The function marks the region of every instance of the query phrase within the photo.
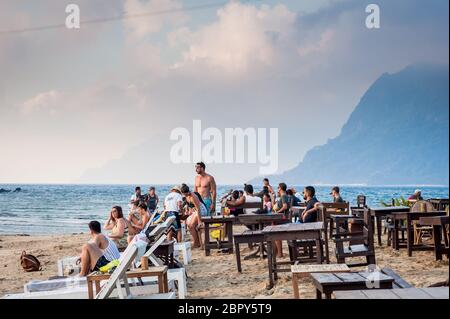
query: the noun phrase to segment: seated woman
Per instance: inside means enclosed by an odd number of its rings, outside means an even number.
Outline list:
[[[137,206],[136,211],[130,211],[128,218],[129,224],[129,228],[128,243],[130,243],[136,235],[143,231],[145,227],[150,220],[150,215],[147,210],[147,205],[144,203],[139,203]]]
[[[120,258],[120,254],[114,242],[108,237],[101,233],[101,224],[97,221],[91,221],[89,224],[91,239],[87,244],[83,245],[80,258],[81,262],[81,267],[80,276],[85,276],[94,271],[99,271],[100,268],[112,261]]]
[[[191,192],[187,185],[183,184],[181,188],[181,194],[185,197],[188,204],[192,204],[193,208],[188,212],[189,216],[186,220],[186,224],[191,234],[193,241],[192,247],[195,248],[201,247],[200,242],[200,238],[198,232],[198,227],[201,223],[201,216],[208,216],[208,210],[199,193],[195,192]]]
[[[114,206],[111,211],[109,217],[104,226],[104,230],[110,230],[109,238],[111,238],[116,244],[119,249],[126,248],[128,244],[128,221],[124,218],[122,208],[119,206]]]

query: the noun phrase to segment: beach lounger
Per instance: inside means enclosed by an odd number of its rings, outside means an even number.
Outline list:
[[[81,287],[85,290],[87,284],[86,277],[70,277],[53,280],[37,281],[31,281],[24,286],[24,292],[27,293],[50,292],[56,290],[75,289],[73,288]],[[151,255],[155,266],[163,266],[163,262],[152,254],[167,237],[168,230],[175,219],[174,217],[170,217],[165,222],[158,225],[149,233],[149,237],[154,241],[151,245],[148,251],[148,257]],[[180,268],[178,269],[172,269],[168,271],[169,288],[174,291],[176,286],[178,290],[178,298],[183,299],[187,297],[187,291],[186,274],[184,268]],[[58,261],[58,275],[64,272],[64,267],[67,265],[74,264],[79,257],[68,257]],[[143,285],[151,285],[155,286],[156,278],[151,277],[138,280],[133,279],[133,283]],[[147,247],[147,243],[143,242],[143,251],[139,257],[139,244],[135,245],[138,247],[138,254],[135,258],[134,265],[136,268],[140,266],[140,257],[144,255],[145,250]],[[123,256],[128,251],[126,250],[120,255]]]
[[[138,248],[134,245],[129,245],[121,257],[119,266],[115,269],[111,276],[103,286],[100,291],[95,297],[97,299],[104,299],[116,296],[121,299],[127,298],[128,299],[136,297],[136,298],[161,299],[172,299],[175,297],[175,293],[165,293],[158,296],[153,294],[150,295],[145,293],[146,289],[148,292],[148,287],[130,287],[126,274],[137,254]],[[88,296],[88,292],[87,287],[79,287],[70,289],[57,290],[49,292],[32,293],[28,293],[12,295],[7,295],[3,298],[10,299],[86,299]],[[142,295],[134,294],[140,291]]]

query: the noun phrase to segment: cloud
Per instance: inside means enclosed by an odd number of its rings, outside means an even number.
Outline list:
[[[160,32],[165,25],[179,25],[186,21],[187,17],[181,10],[183,6],[180,1],[172,0],[126,0],[124,7],[125,10],[128,15],[144,14],[149,13],[149,16],[135,17],[124,20],[124,25],[130,40],[140,40],[154,33]]]
[[[298,52],[301,57],[304,57],[313,54],[324,52],[327,50],[329,45],[333,38],[334,32],[333,30],[329,29],[324,31],[321,35],[319,41],[315,42],[302,46],[298,48]]]
[[[252,68],[270,66],[274,64],[280,44],[289,40],[289,36],[293,31],[296,14],[292,12],[284,5],[279,5],[272,7],[265,5],[258,7],[237,2],[232,2],[217,11],[217,21],[196,31],[189,31],[184,27],[169,35],[169,41],[172,46],[183,45],[188,48],[182,51],[182,60],[176,63],[177,69],[189,66],[204,67],[210,71],[223,72],[234,74],[239,74],[251,71]]]
[[[51,115],[55,114],[58,107],[62,101],[62,94],[55,90],[51,90],[51,91],[40,93],[33,97],[25,101],[21,106],[21,110],[23,114],[28,115],[32,114],[36,112],[43,113],[41,112],[46,112]]]

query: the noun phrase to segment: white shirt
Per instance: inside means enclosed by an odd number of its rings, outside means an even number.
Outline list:
[[[247,194],[244,194],[245,199],[245,203],[261,203],[262,201],[262,199],[260,197]],[[259,209],[253,208],[251,209],[245,209],[245,212],[243,213],[253,213],[257,211]]]
[[[165,203],[164,201],[165,206],[165,210],[168,211],[179,212],[179,207],[178,203],[183,202],[183,198],[182,197],[179,193],[175,192],[170,192],[165,198]]]

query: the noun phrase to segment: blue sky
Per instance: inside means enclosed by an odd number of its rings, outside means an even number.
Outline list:
[[[173,13],[97,24],[82,25],[80,30],[57,29],[0,36],[0,129],[3,151],[0,160],[0,182],[23,182],[168,183],[194,178],[190,166],[175,166],[166,159],[171,145],[168,137],[173,127],[192,127],[192,119],[201,119],[204,125],[222,129],[226,127],[278,127],[280,134],[280,172],[295,166],[309,149],[336,136],[366,90],[382,73],[396,71],[416,62],[448,63],[448,0],[390,0],[377,1],[381,9],[381,30],[370,30],[365,27],[366,5],[375,1],[354,0],[292,1],[231,1],[224,5],[201,10],[185,10],[194,5],[227,1],[204,0],[96,0],[62,1],[2,0],[0,4],[0,31],[64,23],[66,15],[64,8],[67,3],[79,3],[82,21],[114,16],[123,11],[134,13],[181,9]],[[219,183],[237,183],[258,175],[255,165],[211,165]],[[159,167],[140,176],[126,175],[130,166],[144,164],[148,167]]]

